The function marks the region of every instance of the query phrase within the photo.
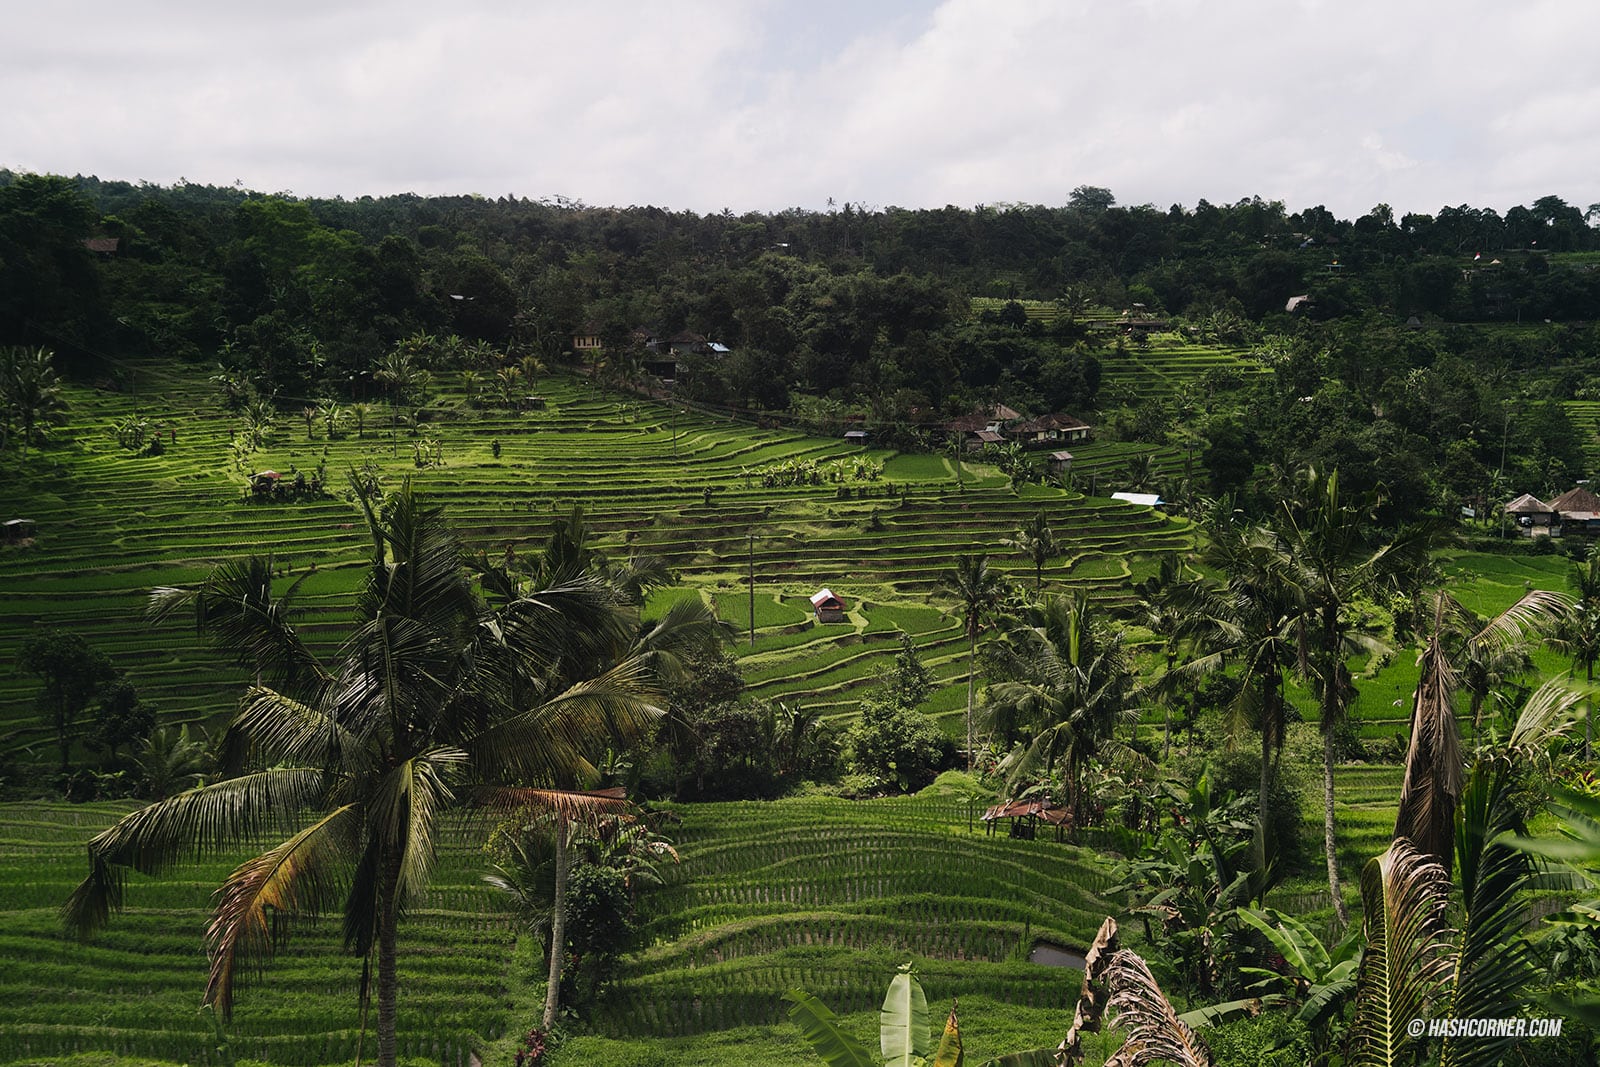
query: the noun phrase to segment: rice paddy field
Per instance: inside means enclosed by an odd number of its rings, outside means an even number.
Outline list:
[[[0,518],[27,517],[39,525],[33,544],[0,546],[0,765],[8,778],[54,751],[14,654],[27,634],[47,625],[78,631],[128,673],[167,721],[211,723],[231,710],[246,678],[180,625],[153,629],[142,615],[151,588],[195,582],[220,560],[269,552],[285,583],[298,579],[302,630],[327,645],[342,635],[367,547],[357,507],[343,495],[340,471],[366,463],[392,485],[409,475],[425,498],[443,504],[468,544],[493,556],[532,550],[575,503],[608,553],[657,552],[681,583],[656,597],[705,597],[733,626],[750,693],[845,719],[908,634],[940,686],[926,707],[954,734],[964,705],[964,643],[939,578],[956,553],[977,552],[1030,588],[1033,566],[1000,544],[1042,509],[1067,551],[1045,569],[1045,592],[1085,591],[1110,608],[1131,603],[1130,583],[1195,542],[1186,522],[1102,497],[1032,486],[1017,492],[988,466],[873,450],[879,477],[765,488],[761,471],[790,463],[828,470],[861,454],[842,442],[741,425],[599,392],[583,379],[555,377],[537,383],[546,408],[521,414],[474,409],[445,382],[419,438],[389,429],[380,404],[361,433],[351,424],[335,438],[285,411],[261,450],[238,466],[229,445],[234,429],[201,374],[152,365],[139,371],[139,394],[72,388],[73,419],[50,448],[0,477]],[[681,863],[665,867],[666,885],[645,901],[643,938],[558,1064],[676,1065],[816,1062],[786,1021],[780,994],[801,985],[842,1013],[846,1026],[870,1038],[881,993],[896,965],[914,959],[934,1005],[959,995],[970,1061],[1057,1042],[1069,1023],[1079,972],[1026,962],[1035,941],[1084,946],[1106,912],[1119,909],[1107,856],[1068,844],[987,836],[962,792],[936,788],[916,797],[864,802],[809,795],[775,802],[672,807]],[[360,965],[340,953],[335,925],[301,931],[222,1028],[198,1007],[205,984],[203,936],[211,894],[239,855],[131,886],[128,911],[88,947],[61,935],[56,910],[83,873],[85,842],[130,806],[29,801],[0,807],[0,1064],[354,1063],[361,1028],[353,993]],[[478,829],[461,823],[449,835],[432,892],[403,928],[402,1056],[413,1064],[509,1063],[512,1037],[536,1018],[537,963],[480,877],[486,867]],[[1348,873],[1381,849],[1392,827],[1399,768],[1372,764],[1338,770],[1340,855]],[[1564,559],[1460,554],[1445,559],[1452,591],[1477,612],[1498,611],[1530,588],[1564,588]],[[1359,680],[1358,729],[1372,739],[1403,731],[1416,665],[1406,650]],[[324,465],[334,496],[304,503],[248,503],[247,470],[310,471]],[[138,413],[169,435],[164,456],[133,456],[116,443],[114,426]],[[817,623],[807,597],[825,585],[848,601],[845,623]],[[1277,905],[1318,917],[1327,904],[1310,882],[1286,886]],[[1085,468],[1126,463],[1124,445],[1086,448]],[[413,443],[438,439],[444,465],[418,468]],[[1304,718],[1316,716],[1311,700],[1296,692]]]
[[[778,801],[668,806],[681,862],[662,866],[666,884],[644,897],[641,948],[625,958],[607,994],[581,1017],[580,1036],[563,1049],[557,1064],[675,1065],[814,1062],[788,1021],[782,992],[804,987],[839,1012],[846,1027],[870,1039],[884,987],[898,964],[913,960],[934,1008],[959,996],[968,1053],[975,1061],[1056,1043],[1069,1024],[1080,972],[1027,962],[1037,943],[1083,947],[1106,914],[1123,910],[1107,858],[1087,847],[985,834],[977,804],[943,781],[918,796],[861,802],[812,795]],[[199,1007],[207,968],[201,945],[211,892],[243,853],[130,884],[127,910],[91,945],[71,941],[60,931],[56,909],[84,872],[83,843],[129,804],[7,803],[0,845],[0,956],[6,963],[0,1007],[0,1064],[341,1064],[355,1062],[361,1027],[354,993],[360,962],[340,953],[336,923],[308,926],[240,994],[233,1019],[224,1025]],[[462,1067],[475,1052],[485,1063],[509,1062],[512,1039],[537,1016],[539,957],[529,938],[521,942],[499,898],[482,883],[481,825],[452,822],[428,899],[402,923],[400,1045],[406,1062]],[[1354,765],[1338,770],[1340,851],[1352,869],[1380,850],[1392,829],[1399,768]],[[1327,900],[1310,886],[1288,886],[1273,903],[1320,917]],[[1091,1040],[1091,1063],[1115,1048]]]
[[[578,505],[603,549],[617,558],[643,551],[663,556],[690,595],[708,596],[734,625],[747,628],[752,574],[758,604],[755,645],[741,644],[756,692],[845,717],[902,630],[913,636],[946,687],[933,706],[949,711],[955,687],[954,622],[940,589],[941,573],[958,553],[988,552],[999,569],[1031,581],[1032,565],[999,544],[1042,510],[1066,548],[1045,570],[1047,593],[1082,589],[1112,605],[1129,601],[1128,577],[1148,571],[1161,554],[1193,545],[1186,522],[1113,500],[1033,487],[1020,496],[990,467],[938,457],[871,452],[882,473],[874,479],[831,481],[832,472],[861,455],[846,443],[742,425],[599,392],[583,379],[556,377],[538,383],[547,407],[521,414],[475,409],[447,390],[432,401],[420,438],[388,428],[381,410],[329,440],[324,425],[284,411],[261,450],[236,463],[230,445],[236,422],[220,411],[205,377],[153,365],[139,370],[139,394],[71,388],[72,420],[51,446],[0,480],[0,517],[33,519],[39,534],[31,544],[0,546],[0,758],[26,762],[52,742],[32,702],[37,683],[16,668],[15,652],[28,633],[44,626],[76,631],[113,660],[169,721],[208,723],[229,712],[245,676],[179,625],[153,629],[142,611],[152,588],[197,582],[215,563],[249,554],[270,555],[284,587],[297,580],[301,630],[314,642],[335,643],[342,632],[367,546],[359,513],[344,487],[347,468],[369,464],[392,486],[409,476],[426,500],[441,504],[468,545],[497,557],[538,547],[555,519]],[[324,500],[269,504],[248,502],[247,473],[273,469],[286,479],[321,468],[333,495]],[[135,414],[148,419],[169,442],[163,456],[136,456],[118,446],[114,428]],[[806,597],[829,586],[852,607],[848,624],[813,626]],[[764,488],[762,473],[784,465],[816,467],[820,484]],[[438,439],[444,465],[418,469],[413,445]]]

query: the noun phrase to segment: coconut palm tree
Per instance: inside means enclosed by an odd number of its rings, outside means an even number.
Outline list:
[[[1082,769],[1113,736],[1116,725],[1127,716],[1129,696],[1133,688],[1133,670],[1118,633],[1093,615],[1087,595],[1081,592],[1031,608],[1022,623],[1008,630],[1002,654],[1014,680],[995,683],[989,687],[989,713],[1018,724],[1032,735],[1029,743],[1013,752],[1002,764],[1012,795],[1025,780],[1040,772],[1051,775],[1059,768],[1075,825],[1081,825],[1085,809],[1082,784]]]
[[[1354,600],[1363,593],[1413,589],[1429,571],[1430,530],[1420,527],[1405,531],[1393,539],[1380,539],[1374,532],[1379,497],[1373,492],[1352,500],[1341,492],[1337,469],[1326,475],[1311,467],[1298,475],[1297,492],[1279,502],[1274,524],[1290,566],[1305,597],[1305,614],[1300,621],[1303,670],[1319,700],[1323,753],[1324,847],[1330,894],[1341,926],[1350,920],[1341,889],[1335,846],[1334,763],[1337,739],[1355,691],[1346,662],[1353,653],[1379,657],[1389,650],[1373,636],[1357,629],[1351,611]]]
[[[47,427],[65,423],[67,406],[53,363],[53,352],[44,348],[14,346],[0,349],[0,450],[7,444],[13,427],[18,430],[21,443],[21,459],[26,461],[29,444],[44,433]]]
[[[973,716],[975,701],[976,655],[977,641],[986,620],[992,620],[1005,602],[1007,591],[1005,582],[998,573],[989,569],[986,555],[957,555],[954,566],[944,574],[944,587],[957,600],[965,634],[969,641],[969,661],[966,721],[967,771],[971,771],[973,763]]]
[[[373,541],[373,561],[358,601],[356,625],[329,663],[309,651],[280,615],[251,608],[225,616],[211,634],[243,633],[250,650],[272,651],[264,671],[282,686],[249,688],[226,734],[226,776],[131,814],[90,842],[90,872],[62,909],[69,928],[89,935],[122,905],[128,871],[154,874],[194,854],[214,854],[275,830],[287,836],[235,870],[221,886],[209,932],[211,972],[205,1000],[227,1014],[233,1006],[235,975],[250,958],[271,953],[287,917],[342,913],[346,948],[376,968],[378,1062],[395,1063],[399,921],[427,888],[444,813],[468,799],[500,809],[532,803],[572,816],[608,803],[566,790],[593,777],[590,753],[598,738],[641,738],[653,720],[647,662],[627,653],[634,627],[607,583],[579,574],[493,610],[477,596],[441,512],[417,502],[408,485],[381,510],[361,495]],[[359,998],[364,1007],[371,993],[364,977]]]
[[[1442,591],[1435,596],[1433,627],[1418,659],[1419,679],[1413,702],[1408,752],[1394,836],[1407,838],[1416,849],[1449,871],[1456,843],[1455,810],[1465,788],[1463,747],[1456,715],[1455,696],[1463,684],[1458,662],[1486,658],[1497,648],[1517,647],[1563,618],[1569,605],[1559,594],[1535,590],[1481,626],[1475,616]],[[1466,630],[1462,653],[1453,658],[1446,641]]]
[[[1266,890],[1268,870],[1267,825],[1277,760],[1288,727],[1283,672],[1298,662],[1297,630],[1306,610],[1306,597],[1295,569],[1290,566],[1277,535],[1267,527],[1240,521],[1225,503],[1218,505],[1208,523],[1207,543],[1200,561],[1221,578],[1203,578],[1180,584],[1173,592],[1173,601],[1185,617],[1180,637],[1193,640],[1204,652],[1179,668],[1175,675],[1195,679],[1238,662],[1243,682],[1231,707],[1235,731],[1253,726],[1261,734],[1261,761],[1258,790],[1257,830],[1253,842],[1254,891],[1258,895]]]
[[[1567,728],[1581,695],[1557,679],[1530,696],[1505,742],[1478,749],[1468,766],[1455,766],[1463,785],[1458,804],[1451,803],[1449,824],[1460,850],[1443,862],[1399,832],[1387,852],[1368,862],[1362,876],[1365,938],[1348,1063],[1385,1065],[1416,1062],[1417,1040],[1405,1027],[1414,1018],[1514,1017],[1528,1006],[1537,972],[1533,944],[1525,933],[1531,920],[1530,891],[1545,883],[1525,850],[1525,797],[1531,782],[1547,773],[1546,752]],[[1503,1062],[1514,1038],[1446,1037],[1438,1050],[1440,1067],[1486,1067]],[[1450,871],[1458,871],[1454,888]]]
[[[1001,542],[1008,547],[1014,548],[1032,561],[1036,571],[1036,595],[1042,588],[1042,571],[1044,564],[1060,553],[1060,546],[1055,537],[1044,512],[1040,509],[1026,526],[1018,529],[1013,537]]]

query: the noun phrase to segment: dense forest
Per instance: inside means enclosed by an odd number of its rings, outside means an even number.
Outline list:
[[[1015,204],[921,210],[844,205],[830,210],[715,215],[478,196],[315,200],[182,183],[173,187],[0,172],[0,345],[46,345],[67,374],[115,381],[117,356],[160,355],[219,365],[225,387],[285,404],[385,396],[418,371],[471,369],[489,379],[531,357],[539,367],[573,359],[574,335],[593,334],[619,378],[641,378],[640,327],[664,338],[687,330],[729,350],[679,365],[679,396],[742,409],[853,412],[884,432],[914,439],[916,425],[999,401],[1027,414],[1066,412],[1095,423],[1102,437],[1183,445],[1198,466],[1168,494],[1252,494],[1273,480],[1261,476],[1310,464],[1340,469],[1351,488],[1387,487],[1394,519],[1562,490],[1586,475],[1584,451],[1596,427],[1575,424],[1560,401],[1594,398],[1600,362],[1600,236],[1595,217],[1553,195],[1504,212],[1463,206],[1398,217],[1385,204],[1352,221],[1255,197],[1230,205],[1119,206],[1110,190],[1079,186],[1061,207]],[[1151,403],[1102,385],[1103,371],[1146,339],[1094,316],[1102,309],[1243,352],[1272,373],[1247,376],[1218,371],[1174,395]],[[1027,315],[1021,301],[1046,301],[1050,315]]]

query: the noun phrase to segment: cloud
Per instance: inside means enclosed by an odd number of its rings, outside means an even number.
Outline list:
[[[0,165],[135,180],[189,179],[319,195],[485,192],[734,211],[823,207],[828,199],[911,206],[1008,202],[1062,203],[1076,184],[1108,185],[1123,203],[1226,202],[1253,195],[1355,216],[1382,200],[1401,212],[1464,202],[1501,209],[1552,192],[1576,202],[1599,199],[1600,101],[1586,50],[1600,28],[1600,6],[1550,2],[1517,6],[1462,0],[1444,12],[1431,5],[1224,0],[1107,4],[1084,0],[821,2],[564,3],[462,0],[452,5],[298,0],[252,10],[202,2],[120,5],[71,1],[19,9],[0,48],[0,94],[30,103],[0,113]]]

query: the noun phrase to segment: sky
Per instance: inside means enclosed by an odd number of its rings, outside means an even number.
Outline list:
[[[1464,204],[1501,210],[1553,194],[1583,209],[1600,200],[1600,4],[1589,0],[839,0],[654,0],[285,0],[247,4],[222,0],[54,0],[8,4],[0,53],[0,168],[170,185],[180,180],[315,197],[469,193],[712,212],[819,210],[849,202],[873,208],[1020,203],[1061,205],[1077,185],[1109,187],[1121,204],[1230,203],[1252,196],[1353,218],[1384,202],[1398,215]]]

